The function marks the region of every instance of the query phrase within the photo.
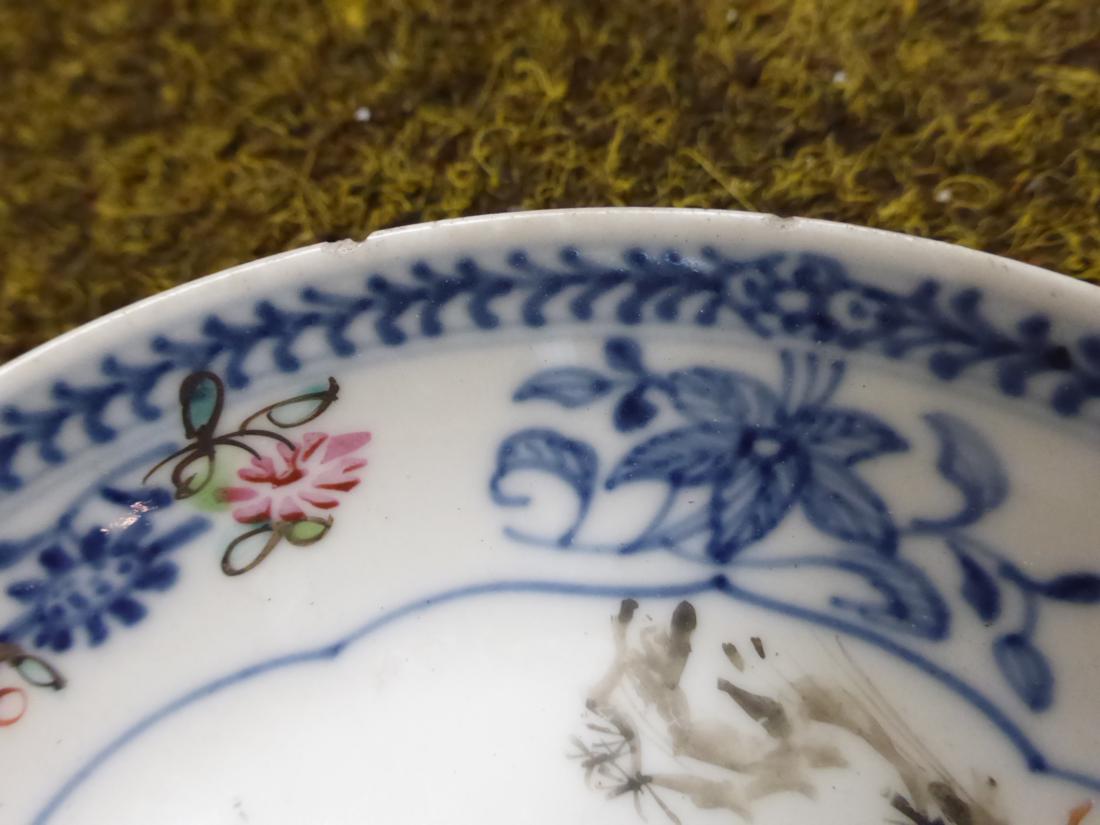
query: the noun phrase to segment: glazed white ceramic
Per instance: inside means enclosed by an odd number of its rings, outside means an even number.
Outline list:
[[[0,721],[0,821],[14,823],[387,823],[507,825],[574,823],[1088,823],[1087,803],[1100,792],[1100,557],[1100,507],[1100,291],[1025,265],[928,241],[826,223],[731,213],[614,209],[515,214],[418,226],[291,252],[213,276],[117,312],[0,369]]]

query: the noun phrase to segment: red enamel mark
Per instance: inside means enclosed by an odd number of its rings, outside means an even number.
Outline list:
[[[22,688],[14,687],[2,687],[0,691],[0,727],[12,726],[19,721],[25,713],[28,705],[26,693]],[[15,704],[19,707],[17,713],[5,712],[5,706]],[[17,697],[14,699],[8,699],[9,696]]]

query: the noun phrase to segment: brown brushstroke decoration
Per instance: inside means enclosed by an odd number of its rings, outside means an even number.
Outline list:
[[[704,810],[727,810],[751,822],[756,801],[787,791],[813,798],[816,771],[850,768],[845,756],[823,731],[844,731],[860,739],[896,770],[902,786],[890,797],[890,808],[909,825],[1008,825],[994,810],[995,781],[983,781],[972,791],[950,776],[893,712],[883,719],[883,696],[871,703],[847,690],[825,686],[812,677],[801,677],[778,695],[765,695],[720,675],[714,686],[729,698],[734,714],[758,726],[755,734],[742,723],[695,719],[691,698],[681,683],[692,654],[692,637],[700,621],[695,606],[686,600],[676,606],[666,628],[645,627],[633,643],[627,636],[639,608],[636,600],[624,600],[612,625],[615,655],[610,667],[592,687],[585,705],[589,715],[583,734],[573,737],[573,757],[581,763],[587,785],[605,792],[610,800],[629,795],[640,817],[651,802],[672,825],[682,822],[676,809],[686,803]],[[671,773],[649,769],[646,756],[650,748],[671,753],[682,770]],[[748,669],[732,641],[722,645],[723,657],[740,673]],[[658,718],[655,723],[638,717],[640,707],[651,709]],[[751,644],[764,661],[764,640],[752,636]],[[902,728],[900,733],[891,733],[887,727]],[[637,697],[620,692],[628,687]]]

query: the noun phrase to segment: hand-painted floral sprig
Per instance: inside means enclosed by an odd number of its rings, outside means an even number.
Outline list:
[[[279,430],[294,430],[320,417],[338,398],[339,384],[330,376],[326,387],[270,404],[247,416],[234,431],[217,433],[225,400],[225,387],[221,379],[212,372],[195,372],[184,378],[179,393],[183,428],[189,443],[155,465],[145,476],[146,481],[165,466],[174,463],[170,476],[177,500],[191,498],[210,490],[216,503],[234,505],[233,516],[239,522],[255,526],[229,543],[220,563],[224,574],[234,576],[250,571],[266,559],[284,539],[294,546],[309,546],[323,539],[334,522],[329,512],[340,503],[336,493],[345,493],[359,484],[358,471],[366,465],[366,459],[355,453],[371,439],[368,431],[335,435],[319,432],[305,432],[297,442],[279,432],[257,425],[266,422]],[[221,448],[233,447],[252,456],[250,465],[238,470],[237,475],[244,484],[218,485],[216,459]],[[263,544],[242,564],[236,560],[251,539],[267,537]],[[262,450],[274,447],[274,454]]]
[[[60,690],[65,684],[65,678],[43,659],[27,652],[19,645],[14,643],[0,643],[0,664],[8,664],[16,671],[25,683],[34,687]],[[1,686],[0,691],[0,706],[10,703],[19,705],[16,710],[0,710],[0,727],[11,726],[21,719],[26,709],[27,703],[26,694],[23,688],[14,686]]]

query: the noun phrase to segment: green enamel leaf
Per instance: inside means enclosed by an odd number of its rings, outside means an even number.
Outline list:
[[[332,521],[315,519],[309,519],[301,521],[285,523],[281,529],[284,536],[289,542],[297,546],[303,546],[312,544],[320,540],[327,532],[331,526]]]
[[[217,419],[220,414],[223,398],[223,391],[220,381],[212,373],[197,373],[188,377],[181,386],[180,395],[185,433],[189,437],[193,437],[202,430],[213,430],[217,423]]]
[[[223,512],[231,508],[231,504],[223,499],[222,490],[231,485],[234,477],[232,470],[218,466],[214,471],[212,476],[200,492],[189,499],[191,505],[204,512]]]
[[[33,656],[26,656],[19,659],[15,665],[16,669],[27,682],[38,687],[47,687],[60,688],[63,684],[61,677],[48,665],[43,661]]]

